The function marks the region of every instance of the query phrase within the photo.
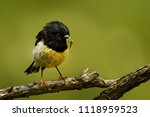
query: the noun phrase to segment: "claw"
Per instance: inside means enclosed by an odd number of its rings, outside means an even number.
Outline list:
[[[42,79],[38,82],[41,87],[45,85],[46,84],[44,80]]]
[[[58,79],[59,80],[64,80],[65,82],[66,77],[60,75]]]

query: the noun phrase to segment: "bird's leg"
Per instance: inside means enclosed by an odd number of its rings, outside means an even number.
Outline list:
[[[55,67],[58,72],[60,76],[59,76],[58,80],[65,80],[65,76],[64,78],[63,76],[59,70],[57,66]]]
[[[62,75],[57,66],[55,67],[58,72],[61,77]]]
[[[45,81],[43,79],[43,70],[46,68],[42,67],[41,70],[41,80],[39,82],[40,87],[41,86],[45,85]]]

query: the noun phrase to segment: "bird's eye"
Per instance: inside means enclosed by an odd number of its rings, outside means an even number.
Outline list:
[[[57,32],[56,37],[60,37],[60,34],[58,33]]]

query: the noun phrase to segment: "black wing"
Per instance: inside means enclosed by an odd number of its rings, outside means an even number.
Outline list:
[[[37,41],[36,39],[35,46],[36,46],[38,42],[42,41],[41,40],[46,38],[46,33],[43,29],[42,31],[40,31],[36,37]]]

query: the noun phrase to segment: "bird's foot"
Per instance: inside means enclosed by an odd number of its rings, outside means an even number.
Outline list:
[[[41,87],[45,85],[45,82],[42,78],[38,83]]]
[[[61,80],[66,81],[64,80],[68,77],[64,76],[59,76],[58,80]]]

